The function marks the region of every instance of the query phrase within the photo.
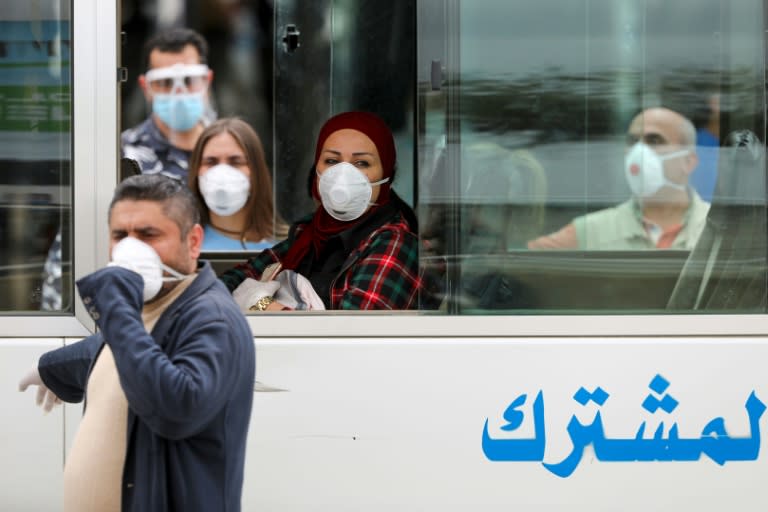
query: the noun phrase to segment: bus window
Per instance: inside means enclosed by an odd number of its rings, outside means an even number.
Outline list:
[[[763,157],[733,159],[734,148],[725,146],[728,133],[747,131],[764,144],[765,133],[762,1],[723,4],[714,0],[665,2],[618,3],[607,0],[578,3],[562,0],[527,3],[487,0],[473,4],[429,2],[419,23],[419,147],[423,149],[419,187],[422,234],[430,250],[423,257],[424,268],[441,270],[446,290],[443,309],[452,314],[593,314],[698,311],[765,312],[766,250],[764,222],[752,222],[765,217],[765,170]],[[728,218],[727,250],[717,253],[735,270],[723,275],[721,258],[690,257],[702,236],[713,237],[710,227],[714,218]],[[724,280],[719,289],[739,296],[749,287],[753,300],[680,300],[698,292],[713,271]],[[427,11],[443,13],[427,19]]]
[[[252,125],[261,138],[273,176],[275,204],[282,218],[289,222],[301,220],[311,214],[316,206],[308,191],[307,180],[314,177],[314,146],[320,127],[331,116],[342,111],[361,110],[377,113],[393,131],[397,146],[397,173],[394,189],[411,206],[415,201],[414,130],[415,94],[413,89],[415,48],[414,18],[416,1],[410,0],[387,4],[355,1],[275,2],[261,0],[254,2],[208,2],[200,9],[191,1],[167,25],[193,28],[205,38],[210,49],[208,63],[214,74],[211,89],[213,116],[242,118]],[[123,11],[122,27],[131,43],[122,47],[122,60],[128,69],[129,80],[122,86],[121,129],[127,129],[141,123],[151,114],[135,78],[146,71],[140,54],[142,41],[168,27],[145,17],[147,2],[133,2],[137,8]],[[254,251],[208,251],[204,255],[219,273],[254,255]]]
[[[0,86],[0,290],[0,313],[19,313],[41,311],[57,313],[73,311],[71,268],[71,75],[70,3],[65,1],[46,2],[39,5],[21,0],[13,0],[0,6],[0,60],[3,70]]]
[[[718,188],[729,172],[729,150],[723,147],[728,133],[748,130],[764,143],[763,3],[758,0],[724,4],[718,0],[679,0],[674,3],[548,0],[532,3],[485,0],[474,2],[428,0],[383,6],[372,2],[320,1],[307,4],[262,1],[182,9],[167,25],[193,27],[205,36],[211,47],[214,106],[218,116],[244,116],[262,136],[275,182],[275,203],[283,218],[293,223],[315,208],[306,188],[315,136],[323,121],[335,113],[358,108],[380,114],[395,131],[398,148],[398,177],[394,187],[418,212],[422,272],[428,285],[421,308],[443,314],[587,314],[680,312],[680,287],[710,270],[689,261],[716,203],[735,210],[746,203],[759,210],[765,202]],[[123,28],[132,44],[123,46],[123,59],[132,78],[145,71],[137,54],[140,43],[162,26],[146,17],[148,1],[124,12]],[[123,88],[122,129],[133,125],[147,116],[144,100],[131,79]],[[764,173],[757,162],[749,168],[754,191],[764,191]],[[737,231],[761,248],[764,235],[755,224],[753,232]],[[727,307],[740,312],[762,311],[763,305],[741,302]],[[221,254],[219,269],[235,261]],[[758,283],[764,270],[758,264],[753,276]]]

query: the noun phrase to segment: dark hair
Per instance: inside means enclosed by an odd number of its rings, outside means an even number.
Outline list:
[[[143,174],[129,177],[118,184],[114,192],[109,208],[110,219],[114,205],[122,200],[143,201],[152,201],[160,203],[164,214],[176,223],[180,230],[182,239],[186,237],[192,227],[200,222],[197,200],[184,183],[176,179],[159,174]]]
[[[236,117],[220,118],[208,126],[198,138],[189,160],[188,175],[188,186],[202,207],[205,203],[198,185],[198,178],[204,149],[212,138],[225,133],[230,135],[244,152],[250,172],[251,193],[243,208],[249,213],[241,235],[253,229],[263,238],[267,237],[282,238],[287,237],[288,228],[276,210],[272,194],[273,190],[272,175],[267,165],[263,146],[257,132],[246,122]],[[209,211],[204,206],[201,210],[201,218],[204,223],[209,223]]]
[[[156,34],[145,42],[143,51],[144,59],[144,70],[148,70],[150,65],[150,55],[153,50],[170,53],[181,53],[184,48],[188,45],[193,45],[196,49],[200,58],[200,64],[207,64],[209,49],[206,40],[197,32],[191,29],[185,28],[174,28]]]

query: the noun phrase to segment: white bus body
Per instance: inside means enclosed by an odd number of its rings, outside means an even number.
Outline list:
[[[757,312],[610,312],[484,312],[458,315],[446,311],[371,314],[285,313],[249,317],[257,352],[257,369],[243,493],[243,511],[602,511],[767,511],[768,438],[768,370],[768,318],[764,309]],[[60,315],[23,311],[0,316],[0,393],[4,411],[0,429],[0,509],[11,512],[60,510],[63,465],[79,421],[83,404],[66,404],[45,415],[34,403],[34,391],[18,392],[18,382],[44,352],[78,340],[95,329],[79,301]],[[81,277],[107,262],[106,211],[117,176],[118,134],[119,1],[73,0],[71,14],[73,78],[72,108],[73,276]],[[424,104],[447,104],[434,98],[454,73],[436,58],[431,72],[446,72],[446,79],[418,98]],[[442,9],[435,18],[459,9],[467,22],[475,4],[456,0],[424,3]],[[1,20],[56,16],[62,13],[7,11],[0,5]],[[419,122],[430,123],[434,114],[450,126],[450,96],[445,111],[435,114],[427,106]],[[299,7],[275,0],[276,35],[286,10]],[[415,143],[415,169],[428,165],[427,149]],[[542,3],[542,24],[557,14],[555,1]],[[68,206],[69,194],[54,186],[55,203]],[[418,67],[415,88],[422,86],[431,69]],[[593,9],[617,7],[611,2],[587,2]],[[338,30],[353,21],[335,17]],[[535,40],[525,55],[537,56]],[[14,7],[38,4],[12,0]],[[472,49],[458,48],[467,61]],[[483,44],[499,44],[490,34]],[[0,154],[14,150],[6,144]]]

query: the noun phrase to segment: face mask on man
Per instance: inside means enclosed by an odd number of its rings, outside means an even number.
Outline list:
[[[348,162],[342,162],[328,168],[319,176],[318,189],[324,209],[334,218],[341,221],[350,221],[359,218],[367,209],[371,205],[372,187],[388,182],[389,177],[375,182],[370,182],[365,174]]]
[[[169,94],[156,94],[153,98],[153,113],[170,128],[176,131],[185,132],[190,130],[201,120],[205,110],[204,99],[202,93],[173,93]]]
[[[184,132],[190,130],[203,118],[206,108],[205,95],[207,88],[207,79],[209,68],[204,65],[188,65],[178,64],[173,66],[151,70],[146,73],[147,86],[152,93],[152,105],[153,113],[164,123],[173,130]]]
[[[686,187],[668,180],[664,172],[664,161],[688,155],[689,150],[682,150],[659,156],[650,146],[642,142],[638,142],[630,149],[625,158],[625,175],[629,186],[635,196],[645,198],[652,196],[665,186],[684,191]]]
[[[246,175],[235,168],[226,164],[219,164],[209,169],[203,174],[198,177],[198,182],[201,193],[208,208],[219,216],[231,216],[240,210],[247,202],[250,192],[250,180]]]
[[[142,241],[132,237],[125,237],[112,247],[112,258],[108,266],[118,266],[135,272],[141,275],[144,283],[143,298],[145,303],[155,298],[161,290],[163,282],[181,280],[187,277],[164,264],[155,250],[149,245]],[[169,272],[173,277],[163,276],[163,271]]]

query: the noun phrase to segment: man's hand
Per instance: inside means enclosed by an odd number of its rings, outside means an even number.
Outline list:
[[[108,266],[83,277],[76,282],[79,293],[88,312],[101,328],[105,329],[105,322],[116,315],[123,315],[128,314],[138,318],[143,307],[143,278],[135,272],[118,266]]]
[[[38,386],[36,398],[36,404],[42,407],[46,413],[50,412],[54,406],[61,404],[61,400],[44,384],[41,378],[37,367],[35,367],[24,376],[19,382],[19,391],[25,391],[29,385],[33,385]]]

